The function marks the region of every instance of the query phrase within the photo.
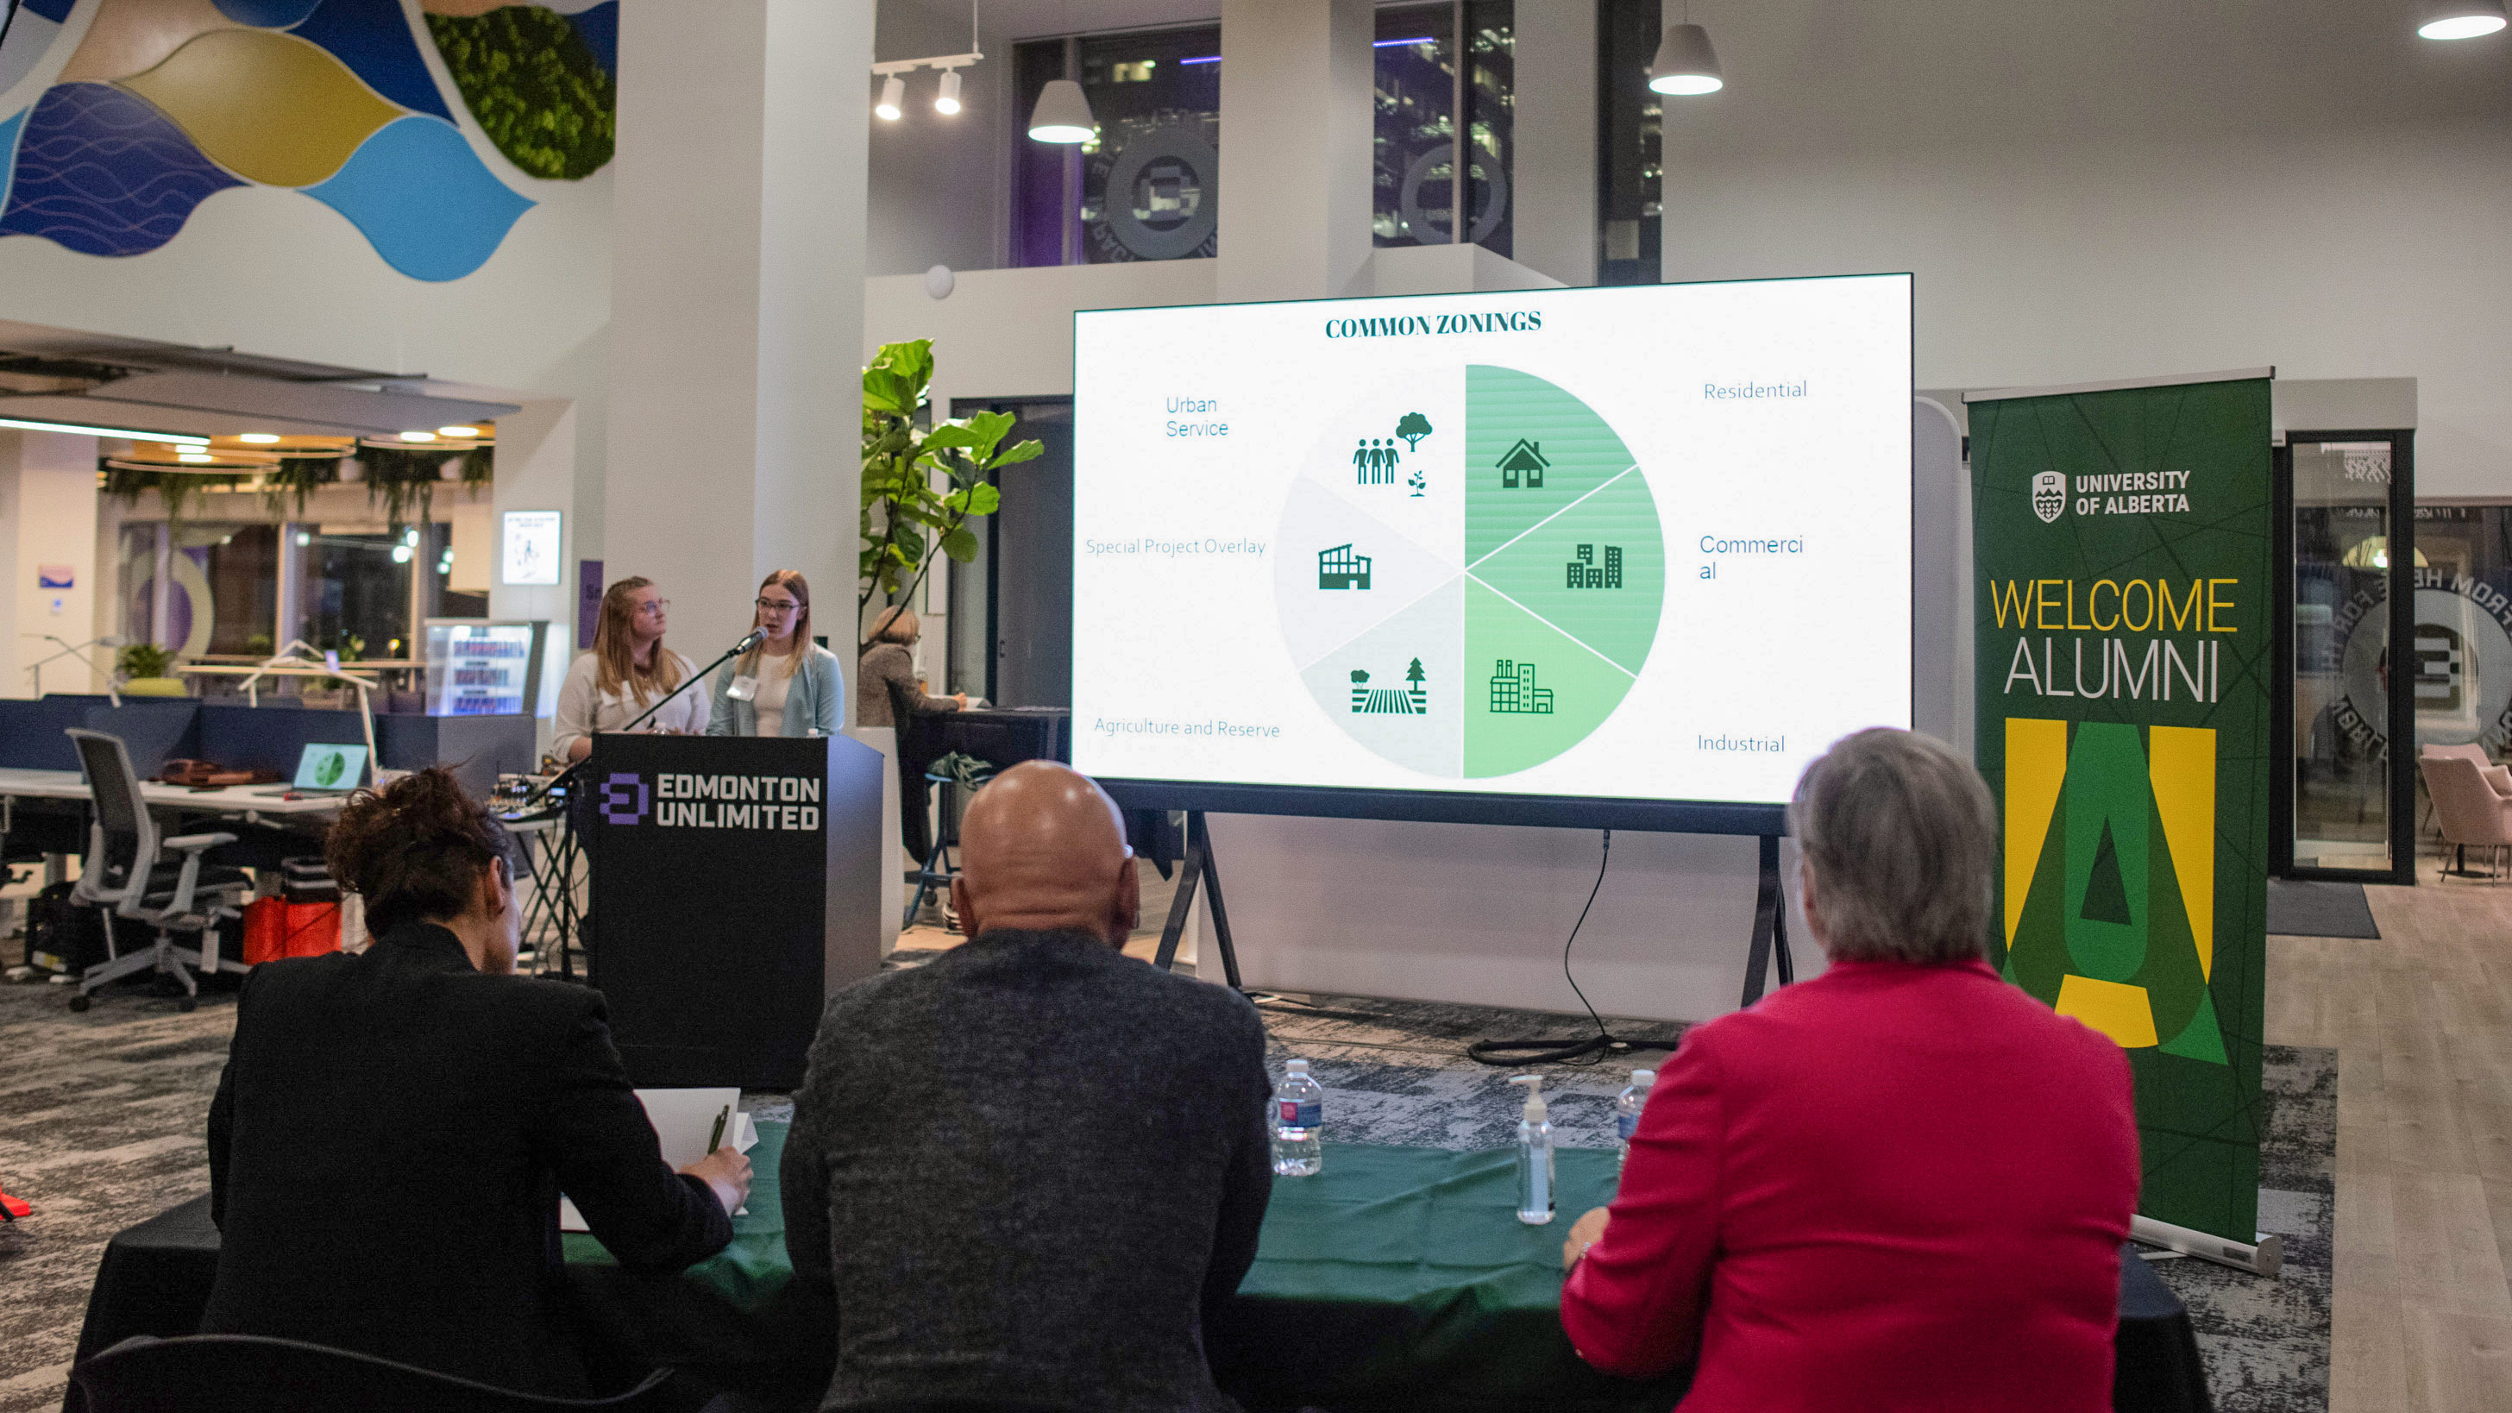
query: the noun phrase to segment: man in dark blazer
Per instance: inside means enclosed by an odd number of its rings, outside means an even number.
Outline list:
[[[822,1407],[930,1400],[1096,1410],[1229,1410],[1205,1364],[1201,1319],[1232,1295],[1253,1261],[1271,1184],[1263,1026],[1244,996],[1122,956],[1140,899],[1116,807],[1090,780],[1054,763],[1030,762],[1001,773],[969,803],[955,903],[972,939],[927,965],[859,982],[830,1001],[814,1043],[780,1169],[788,1248],[799,1286],[834,1300],[836,1373]]]
[[[747,1159],[724,1149],[677,1175],[669,1169],[608,1034],[600,994],[571,984],[513,977],[517,911],[505,834],[467,801],[449,802],[450,779],[359,798],[345,812],[330,849],[343,883],[364,882],[369,917],[384,930],[365,952],[266,964],[250,973],[239,999],[236,1033],[208,1121],[214,1212],[223,1243],[203,1330],[288,1337],[384,1357],[512,1389],[582,1397],[587,1375],[555,1308],[558,1193],[570,1195],[601,1242],[625,1265],[677,1270],[724,1248],[749,1182]]]

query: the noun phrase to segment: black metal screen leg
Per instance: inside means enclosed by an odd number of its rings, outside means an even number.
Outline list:
[[[1785,985],[1793,976],[1793,963],[1786,958],[1780,918],[1781,908],[1778,837],[1760,836],[1757,901],[1741,1004],[1750,1007],[1763,996],[1775,941],[1780,946],[1782,981]]]
[[[1205,874],[1205,841],[1199,813],[1189,811],[1186,847],[1177,886],[1153,965],[1163,970],[1171,969],[1187,920],[1191,913],[1195,891]]]
[[[1236,959],[1215,859],[1202,813],[1197,813],[1192,818],[1194,828],[1202,844],[1202,867],[1213,925],[1213,939],[1222,960],[1226,983],[1232,990],[1244,990]]]

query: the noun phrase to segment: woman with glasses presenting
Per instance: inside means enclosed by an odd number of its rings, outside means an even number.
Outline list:
[[[754,602],[754,627],[764,636],[761,644],[718,671],[713,688],[713,707],[705,730],[712,736],[834,736],[840,728],[842,679],[839,658],[812,641],[809,590],[804,576],[793,570],[776,570],[763,579]]]
[[[695,674],[694,665],[662,644],[670,604],[646,577],[632,576],[610,585],[603,597],[591,651],[579,656],[569,669],[555,706],[553,753],[570,763],[588,756],[595,732],[620,731]],[[676,734],[700,734],[707,725],[707,707],[704,697],[694,689],[665,704],[640,730]]]

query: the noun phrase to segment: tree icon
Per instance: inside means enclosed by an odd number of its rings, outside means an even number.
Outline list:
[[[1407,412],[1399,422],[1395,430],[1395,436],[1406,441],[1411,450],[1418,452],[1418,442],[1433,432],[1432,425],[1424,415],[1418,412]]]
[[[1366,670],[1354,669],[1350,674],[1350,679],[1355,685],[1367,683],[1371,676]]]
[[[1406,680],[1417,687],[1425,680],[1426,674],[1419,658],[1411,659],[1406,675]]]

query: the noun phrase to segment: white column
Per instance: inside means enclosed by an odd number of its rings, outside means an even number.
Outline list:
[[[0,580],[9,586],[0,596],[0,696],[27,697],[46,691],[78,693],[101,690],[104,683],[76,658],[61,658],[42,669],[40,689],[28,667],[60,650],[46,635],[74,645],[87,642],[97,631],[97,438],[30,431],[0,431]],[[66,569],[71,588],[48,588],[41,581],[49,568],[56,578]],[[87,655],[109,668],[113,650],[99,648]]]
[[[1373,93],[1373,9],[1367,0],[1223,0],[1217,299],[1222,302],[1328,297],[1369,291]]]
[[[614,276],[603,545],[607,576],[648,575],[674,603],[670,643],[703,665],[747,629],[755,583],[771,568],[797,568],[810,580],[819,625],[843,645],[852,597],[867,129],[874,6],[870,0],[640,0],[622,11],[618,158],[614,165]]]
[[[1515,261],[1573,287],[1595,283],[1597,251],[1597,138],[1596,7],[1591,0],[1517,0],[1513,59],[1515,82],[1512,247]]]

